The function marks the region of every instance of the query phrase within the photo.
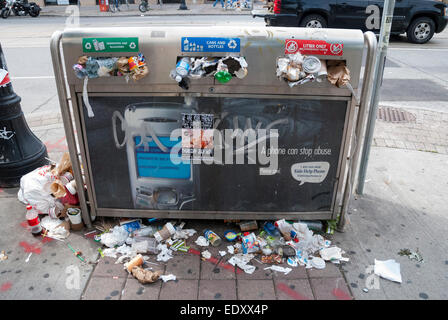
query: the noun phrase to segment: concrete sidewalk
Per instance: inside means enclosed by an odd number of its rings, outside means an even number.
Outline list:
[[[24,218],[25,206],[17,201],[17,189],[0,189],[0,211],[2,242],[0,250],[5,250],[10,258],[0,262],[0,299],[174,299],[212,300],[227,299],[234,300],[332,299],[447,299],[448,271],[448,249],[446,197],[448,190],[448,134],[447,129],[448,113],[400,108],[416,117],[408,122],[388,122],[378,119],[374,137],[376,144],[372,149],[366,180],[365,194],[352,199],[348,214],[348,224],[344,233],[335,233],[332,238],[333,243],[345,250],[351,261],[339,266],[330,264],[323,270],[307,270],[303,267],[294,268],[287,276],[264,269],[265,265],[252,262],[258,269],[253,275],[248,275],[224,263],[220,264],[219,272],[213,270],[216,260],[202,261],[194,244],[195,236],[188,241],[193,250],[188,253],[178,253],[166,263],[156,262],[154,257],[150,260],[159,265],[150,265],[156,270],[175,274],[179,280],[141,285],[110,258],[100,259],[98,264],[84,265],[71,254],[64,242],[35,240],[25,228]],[[39,113],[26,116],[31,129],[47,146],[51,158],[57,161],[67,148],[60,114]],[[402,284],[376,278],[372,275],[374,259],[383,260],[394,259],[401,264]],[[74,232],[67,241],[92,261],[98,260],[98,243],[84,237],[84,232]],[[199,232],[207,226],[220,233],[229,227],[221,221],[200,221],[188,220],[186,227],[195,229]],[[401,249],[418,250],[425,259],[420,263],[398,254]],[[67,289],[67,280],[76,266],[82,281],[79,287]],[[208,248],[214,258],[218,258],[218,248]],[[435,150],[422,148],[419,143],[437,146]],[[380,138],[395,143],[379,146]],[[24,262],[32,252],[29,262]]]
[[[188,10],[179,10],[179,4],[164,4],[161,6],[150,1],[150,10],[145,13],[141,13],[138,8],[140,1],[136,4],[130,4],[129,8],[125,5],[120,6],[120,10],[114,13],[110,12],[101,12],[99,6],[79,6],[79,12],[81,17],[118,16],[135,16],[148,15],[153,16],[186,15],[251,15],[251,10],[247,9],[228,9],[222,8],[220,4],[213,8],[213,3],[199,4],[187,4]],[[44,16],[67,16],[66,10],[68,10],[68,6],[48,6],[42,8],[41,15]],[[255,2],[253,8],[254,9],[262,9],[265,4],[264,2]]]

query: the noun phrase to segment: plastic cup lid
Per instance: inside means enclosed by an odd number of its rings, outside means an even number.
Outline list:
[[[302,66],[304,71],[308,73],[315,73],[321,70],[321,63],[319,59],[317,57],[313,56],[307,56],[304,60]]]
[[[321,258],[317,257],[313,257],[313,259],[311,261],[311,265],[316,268],[319,269],[324,269],[325,267],[325,261]]]

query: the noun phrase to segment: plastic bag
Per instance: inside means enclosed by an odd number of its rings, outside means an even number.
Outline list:
[[[112,230],[112,232],[106,233],[101,235],[101,243],[105,245],[110,248],[112,248],[116,246],[121,246],[126,243],[126,238],[127,240],[129,234],[123,226],[115,226]]]
[[[50,184],[56,180],[56,176],[52,172],[52,167],[48,165],[35,169],[35,170],[23,176],[20,180],[20,188],[18,192],[18,198],[22,203],[33,206],[41,214],[49,214],[51,218],[56,218],[63,208],[64,206],[51,195]]]

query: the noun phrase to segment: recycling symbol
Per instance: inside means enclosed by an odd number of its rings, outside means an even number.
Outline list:
[[[90,50],[92,48],[92,44],[88,42],[85,44],[85,49]]]
[[[131,49],[135,49],[136,48],[136,44],[133,42],[131,42],[129,46]]]
[[[228,46],[230,49],[234,49],[238,46],[237,45],[236,41],[232,39],[232,40],[229,41]]]

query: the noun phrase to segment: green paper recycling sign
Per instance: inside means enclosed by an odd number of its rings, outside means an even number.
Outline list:
[[[94,52],[138,52],[139,48],[138,47],[138,37],[127,37],[123,38],[83,38],[83,53]]]

